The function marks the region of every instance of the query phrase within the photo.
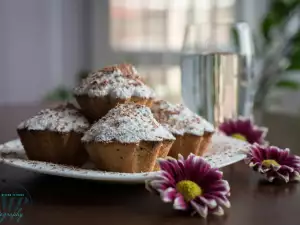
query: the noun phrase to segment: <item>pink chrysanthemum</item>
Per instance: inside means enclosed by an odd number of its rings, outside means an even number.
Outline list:
[[[254,124],[252,118],[246,118],[240,117],[236,119],[226,119],[223,123],[219,125],[219,130],[225,134],[225,135],[229,136],[249,142],[250,144],[257,143],[263,145],[261,144],[266,144],[265,139],[268,129],[264,127],[259,127]]]
[[[257,171],[265,176],[267,180],[271,182],[274,180],[282,180],[286,182],[293,181],[300,181],[300,157],[290,154],[289,149],[281,149],[277,147],[273,146],[267,147],[258,145],[257,144],[252,145],[250,150],[247,154],[245,161],[250,167],[252,167],[254,171]]]
[[[146,182],[146,188],[151,191],[159,194],[163,202],[169,203],[173,203],[173,208],[177,210],[185,210],[189,211],[193,214],[197,213],[201,216],[205,218],[209,212],[216,215],[223,215],[224,213],[223,207],[230,208],[230,203],[228,199],[230,192],[230,188],[228,182],[222,179],[223,175],[222,172],[215,168],[211,168],[210,164],[203,159],[204,158],[191,154],[185,159],[180,154],[177,160],[170,157],[164,159],[160,159],[159,162],[161,170],[159,171],[157,176]]]

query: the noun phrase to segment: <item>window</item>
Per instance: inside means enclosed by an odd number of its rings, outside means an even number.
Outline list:
[[[158,96],[164,99],[166,99],[172,102],[177,102],[180,100],[181,92],[181,88],[180,84],[181,82],[180,69],[178,65],[176,65],[172,66],[172,65],[156,67],[149,65],[151,66],[144,66],[142,65],[137,67],[138,70],[145,78],[146,83],[153,88]]]
[[[230,22],[234,20],[234,8],[235,0],[147,0],[110,0],[110,45],[114,51],[124,55],[124,58],[131,58],[130,62],[136,65],[149,83],[158,93],[158,95],[172,101],[180,101],[180,65],[179,67],[180,52],[183,42],[185,26],[190,23],[194,23],[207,22],[210,27],[215,22]]]

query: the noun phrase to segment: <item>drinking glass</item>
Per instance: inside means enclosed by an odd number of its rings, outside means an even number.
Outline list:
[[[236,23],[234,24],[197,24],[187,26],[183,45],[181,58],[182,86],[182,96],[184,104],[193,111],[201,115],[216,126],[226,118],[231,118],[239,115],[250,116],[252,112],[253,92],[253,62],[254,50],[250,28],[246,23]]]

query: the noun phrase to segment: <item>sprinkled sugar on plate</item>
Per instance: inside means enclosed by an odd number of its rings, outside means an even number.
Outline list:
[[[19,139],[16,139],[8,142],[0,146],[0,163],[39,173],[81,179],[92,180],[107,181],[131,183],[141,183],[152,176],[156,175],[156,172],[142,173],[120,173],[101,171],[94,169],[93,165],[89,163],[80,168],[43,162],[28,160],[22,145]],[[237,162],[245,158],[246,157],[245,152],[249,149],[249,145],[242,141],[225,136],[221,134],[215,134],[212,139],[212,143],[208,151],[205,156],[205,159],[214,167],[220,168]]]

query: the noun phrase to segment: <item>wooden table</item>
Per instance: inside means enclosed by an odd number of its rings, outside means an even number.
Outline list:
[[[76,225],[89,224],[87,225],[124,224],[148,225],[170,224],[175,225],[179,224],[233,225],[295,225],[300,224],[300,184],[291,184],[278,186],[270,185],[260,181],[260,177],[253,172],[241,162],[234,165],[224,168],[224,176],[229,182],[231,186],[231,209],[227,210],[225,216],[221,217],[210,216],[206,220],[199,217],[186,217],[173,211],[171,205],[162,203],[158,197],[150,194],[144,189],[144,185],[126,185],[79,180],[38,174],[0,164],[0,180],[12,185],[19,183],[28,190],[34,202],[24,210],[24,216],[19,224],[38,225],[50,225],[69,224]],[[27,107],[0,107],[0,141],[3,142],[16,137],[15,126],[23,119],[37,111],[40,107]],[[13,222],[2,224],[15,224]]]

